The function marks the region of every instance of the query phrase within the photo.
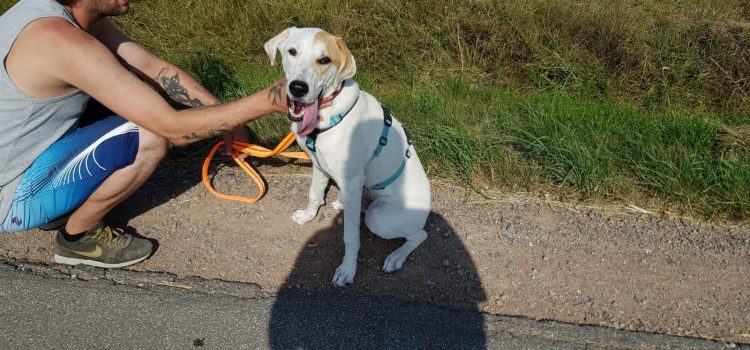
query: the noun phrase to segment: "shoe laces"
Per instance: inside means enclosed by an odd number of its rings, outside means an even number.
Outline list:
[[[124,230],[119,228],[115,228],[108,226],[101,226],[92,234],[92,239],[97,240],[101,240],[107,243],[108,245],[122,247],[124,244]]]

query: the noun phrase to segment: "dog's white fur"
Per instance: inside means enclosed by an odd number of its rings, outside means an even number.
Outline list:
[[[288,98],[310,103],[331,95],[345,83],[339,95],[333,100],[331,106],[318,111],[318,129],[327,129],[332,116],[351,110],[340,123],[318,135],[316,144],[317,162],[315,158],[307,208],[295,211],[291,218],[300,225],[310,221],[317,215],[319,207],[325,204],[324,192],[330,178],[335,181],[340,191],[339,198],[331,205],[337,209],[343,209],[345,254],[341,265],[336,269],[332,282],[340,287],[353,282],[357,268],[357,257],[360,246],[360,217],[363,195],[372,200],[365,212],[365,222],[371,232],[385,239],[405,238],[406,242],[387,257],[383,266],[385,273],[400,269],[408,255],[428,237],[423,228],[430,211],[430,185],[416,152],[408,143],[401,124],[394,118],[387,142],[380,156],[369,162],[378,143],[383,129],[383,111],[379,102],[369,94],[360,90],[352,78],[356,71],[355,61],[343,40],[317,28],[287,28],[264,44],[265,49],[274,65],[277,50],[280,54],[287,81]],[[394,174],[405,158],[407,148],[412,154],[399,178],[382,190],[370,190],[369,186],[382,182]],[[309,93],[295,98],[288,88],[293,81],[303,81],[309,85]],[[298,134],[300,122],[293,122],[291,129],[296,133],[298,145],[307,151],[306,136]],[[325,64],[324,57],[330,59],[331,63]]]

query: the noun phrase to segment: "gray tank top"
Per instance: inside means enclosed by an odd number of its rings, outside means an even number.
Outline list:
[[[21,0],[0,17],[0,58],[3,63],[0,68],[0,223],[7,215],[13,198],[23,173],[41,153],[53,143],[70,131],[74,129],[80,116],[85,108],[90,96],[78,90],[63,96],[46,99],[36,99],[19,90],[9,77],[4,63],[11,47],[21,30],[34,20],[49,17],[61,17],[76,25],[71,15],[58,2],[51,0]]]

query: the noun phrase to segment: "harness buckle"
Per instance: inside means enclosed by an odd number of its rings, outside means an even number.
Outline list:
[[[405,155],[407,159],[411,157],[411,152],[408,148]]]
[[[388,141],[387,137],[383,136],[381,136],[379,140],[379,144],[382,146],[385,146],[386,145]]]
[[[306,141],[306,146],[311,152],[315,152],[315,138],[311,137],[308,137]]]
[[[412,137],[405,125],[402,124],[402,128],[406,137],[408,145],[412,145],[413,144]]]

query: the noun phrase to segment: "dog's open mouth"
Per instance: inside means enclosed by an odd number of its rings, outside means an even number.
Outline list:
[[[318,120],[318,107],[319,103],[317,99],[311,103],[307,104],[301,101],[289,99],[288,119],[293,122],[301,123],[298,126],[297,134],[305,136],[310,134],[314,130]]]

